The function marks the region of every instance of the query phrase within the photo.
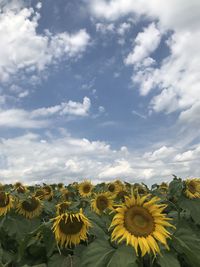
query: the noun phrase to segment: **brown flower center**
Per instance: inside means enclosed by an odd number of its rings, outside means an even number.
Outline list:
[[[79,217],[79,221],[77,217],[70,217],[72,218],[68,217],[67,220],[68,221],[65,221],[66,217],[64,215],[62,219],[59,223],[59,225],[61,232],[67,235],[73,235],[79,233],[81,231],[83,224],[82,220]]]
[[[6,207],[9,203],[9,198],[6,194],[5,192],[0,192],[0,207]]]
[[[147,236],[153,232],[155,227],[154,222],[154,220],[152,216],[148,211],[148,210],[142,207],[136,206],[129,208],[126,212],[124,218],[124,225],[127,230],[132,234],[137,237],[141,237],[142,236],[146,237]]]
[[[105,210],[108,206],[109,203],[107,197],[103,196],[98,196],[96,200],[96,204],[97,208],[101,211]]]
[[[114,184],[110,184],[108,187],[108,189],[110,192],[114,192],[115,190],[115,185]]]
[[[89,193],[91,190],[91,185],[87,184],[83,186],[83,192],[85,193]]]
[[[28,200],[23,201],[22,203],[22,207],[25,211],[32,212],[36,210],[39,206],[40,203],[39,200],[33,197],[34,198],[31,198]]]
[[[61,203],[61,205],[60,203],[58,208],[59,210],[59,214],[65,213],[67,209],[68,207],[69,209],[69,204],[65,203]]]

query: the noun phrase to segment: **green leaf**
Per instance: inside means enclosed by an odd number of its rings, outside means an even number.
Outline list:
[[[78,258],[79,257],[71,256],[70,255],[66,257],[66,256],[58,254],[53,255],[49,260],[48,263],[48,267],[56,267],[54,266],[62,267],[81,266],[80,262]]]
[[[108,263],[111,257],[115,250],[109,243],[107,240],[99,239],[97,239],[87,246],[83,253],[82,252],[81,259],[82,267],[100,267],[107,266]]]
[[[176,255],[171,252],[165,251],[162,256],[159,256],[157,260],[157,263],[162,267],[180,267],[180,264],[178,260]]]
[[[138,266],[137,262],[136,264],[137,258],[135,254],[134,248],[133,248],[129,246],[120,246],[122,247],[118,247],[113,254],[107,265],[107,267],[138,267]],[[177,266],[172,266],[175,267]]]
[[[174,178],[172,182],[170,182],[169,187],[169,192],[172,197],[177,197],[181,196],[183,188],[183,183],[181,179]]]
[[[173,237],[172,244],[172,245],[178,253],[182,254],[188,263],[190,267],[195,267],[199,266],[200,258],[199,248],[200,244],[199,232],[195,232],[195,230],[191,228],[187,222],[183,223],[182,221],[179,227],[180,227],[175,233]]]
[[[179,205],[182,209],[187,210],[189,211],[192,218],[197,224],[200,224],[200,199],[189,199],[184,196],[181,196],[178,201]]]

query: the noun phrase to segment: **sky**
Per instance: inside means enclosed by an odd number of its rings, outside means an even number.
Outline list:
[[[130,182],[143,182],[149,185],[171,180],[173,174],[184,179],[190,177],[199,177],[200,171],[200,6],[200,0],[75,0],[48,0],[44,1],[28,0],[0,0],[0,181],[4,183],[20,181],[29,184],[46,182],[50,183],[61,182],[68,183],[90,178],[94,183],[120,179]]]

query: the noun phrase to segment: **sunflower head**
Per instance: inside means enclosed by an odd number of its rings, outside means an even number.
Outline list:
[[[21,185],[15,188],[17,189],[14,189],[18,192],[17,193],[25,194],[23,193],[27,192],[27,188],[25,186]]]
[[[117,194],[116,198],[122,201],[123,203],[125,201],[125,197],[128,196],[128,192],[125,190],[120,190]]]
[[[109,209],[112,210],[113,208],[113,201],[109,193],[107,192],[103,192],[105,193],[100,193],[96,194],[95,198],[91,200],[91,207],[93,210],[95,212],[100,215],[104,212]]]
[[[91,196],[92,191],[93,187],[92,183],[88,180],[86,180],[84,181],[78,185],[78,189],[79,193],[82,197],[87,197]]]
[[[195,178],[191,179],[187,179],[185,182],[185,193],[186,197],[190,198],[191,199],[200,198],[200,179],[198,178]]]
[[[30,196],[25,200],[21,200],[17,205],[16,209],[18,213],[24,216],[29,219],[31,219],[35,217],[37,217],[41,214],[42,210],[42,206],[41,202],[39,198],[34,196]]]
[[[41,200],[45,199],[45,196],[46,192],[42,189],[37,189],[35,192],[34,196],[40,199]]]
[[[112,182],[107,185],[107,189],[110,194],[112,194],[112,196],[116,196],[117,194],[120,190],[120,185],[119,184],[115,182]]]
[[[67,189],[62,189],[61,192],[63,201],[70,201],[70,198],[71,200],[74,196],[74,192],[70,191]]]
[[[3,191],[4,190],[4,186],[1,182],[0,184],[0,191]]]
[[[48,200],[52,200],[53,196],[53,190],[51,186],[50,185],[46,185],[42,187],[44,188],[43,189],[45,193],[44,199]]]
[[[13,203],[14,201],[11,195],[10,194],[3,191],[0,191],[0,216],[4,215],[13,207]]]
[[[169,185],[167,183],[163,182],[159,185],[159,190],[161,194],[166,194],[168,191]]]
[[[166,229],[165,227],[174,227],[168,221],[169,220],[163,212],[167,205],[158,204],[159,198],[154,197],[147,202],[148,195],[142,196],[141,197],[138,193],[137,197],[132,196],[131,198],[127,197],[124,204],[120,207],[116,209],[117,213],[114,217],[111,225],[114,229],[112,233],[112,240],[118,240],[118,244],[124,240],[126,241],[127,245],[129,244],[135,248],[137,255],[139,250],[142,256],[143,256],[147,253],[153,252],[153,254],[160,253],[160,251],[157,241],[161,242],[167,249],[168,247],[166,239],[170,237],[170,233]]]
[[[144,195],[148,194],[147,186],[146,188],[145,186],[141,184],[135,183],[133,186],[133,192],[136,197],[138,193],[140,195]]]
[[[60,215],[67,212],[68,209],[71,203],[72,202],[68,202],[66,201],[61,203],[60,203],[56,205],[56,212],[59,216]]]
[[[57,186],[60,191],[64,186],[64,184],[62,183],[58,183]]]
[[[73,245],[77,245],[79,244],[81,240],[86,240],[87,238],[87,234],[88,228],[92,226],[91,225],[88,219],[86,218],[81,209],[78,213],[65,213],[60,215],[53,219],[54,223],[52,228],[55,235],[55,238],[57,242],[61,247],[65,247],[69,246],[70,247]]]

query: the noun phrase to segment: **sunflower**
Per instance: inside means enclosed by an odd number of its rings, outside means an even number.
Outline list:
[[[0,191],[3,191],[4,190],[4,186],[1,182],[0,184]]]
[[[95,198],[91,200],[91,207],[96,213],[100,215],[108,209],[113,209],[113,201],[109,193],[107,192],[103,192],[105,193],[100,193],[96,194]]]
[[[195,178],[191,179],[187,179],[185,182],[186,189],[185,190],[185,194],[188,198],[192,199],[196,198],[200,198],[200,179],[198,178]]]
[[[92,192],[93,186],[89,180],[86,180],[84,181],[78,185],[78,189],[79,193],[82,197],[88,197],[90,196]]]
[[[63,183],[58,183],[57,186],[58,190],[59,190],[63,189],[64,185]]]
[[[51,186],[49,185],[45,185],[43,188],[43,189],[45,193],[44,199],[49,200],[51,200],[53,197],[53,191]]]
[[[148,190],[146,186],[145,188],[145,186],[141,184],[135,183],[132,188],[133,188],[134,195],[137,196],[137,194],[144,195],[148,194]]]
[[[62,198],[64,201],[69,201],[71,197],[72,198],[73,198],[75,194],[73,193],[75,192],[72,192],[67,189],[63,189],[61,190]]]
[[[127,191],[125,190],[121,190],[117,193],[116,198],[122,201],[123,203],[125,201],[125,197],[129,195]]]
[[[45,199],[46,192],[42,189],[37,189],[35,192],[34,196],[40,199],[41,200]]]
[[[82,211],[82,209],[77,213],[65,213],[60,215],[53,219],[54,223],[52,228],[55,235],[55,238],[57,242],[61,247],[65,246],[65,247],[79,244],[81,240],[87,240],[87,236],[88,228],[92,226],[91,225],[89,221],[85,216]]]
[[[28,199],[19,201],[16,208],[17,212],[22,215],[29,219],[31,219],[40,215],[42,211],[42,204],[39,198],[34,196],[30,196]]]
[[[168,184],[164,182],[163,182],[159,185],[159,189],[160,193],[165,194],[168,192],[168,188],[169,188]]]
[[[126,240],[126,244],[129,244],[135,248],[137,256],[139,247],[140,249],[142,257],[147,253],[153,252],[153,254],[160,253],[160,250],[157,241],[161,242],[169,250],[166,239],[170,237],[170,233],[165,229],[166,226],[175,227],[167,221],[172,219],[166,217],[166,214],[162,213],[166,206],[166,205],[156,203],[161,199],[154,197],[147,202],[148,195],[142,196],[142,197],[138,194],[136,198],[133,195],[131,198],[127,197],[126,198],[124,205],[116,209],[117,213],[113,218],[110,228],[114,227],[112,234],[112,241],[117,240],[119,244],[122,240]]]
[[[107,189],[110,194],[112,194],[112,196],[116,195],[120,190],[121,186],[117,183],[115,182],[111,182],[113,183],[109,183],[107,186]]]
[[[56,205],[56,211],[57,215],[60,215],[67,212],[67,210],[69,207],[71,203],[71,202],[66,201],[61,203],[60,203]]]
[[[13,207],[13,203],[14,201],[11,195],[10,194],[3,191],[0,191],[0,216],[4,215]]]

